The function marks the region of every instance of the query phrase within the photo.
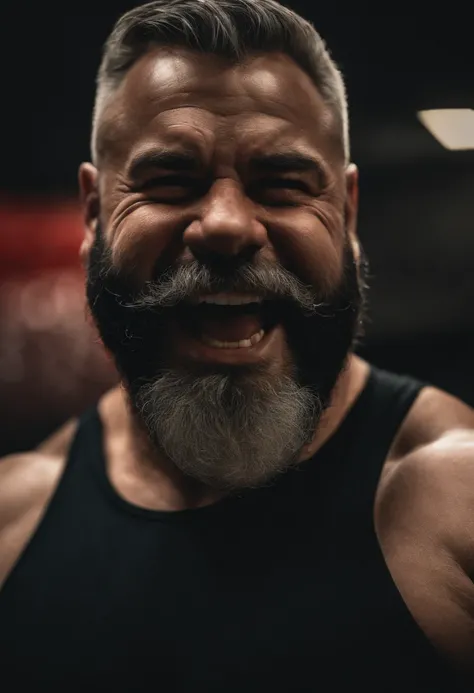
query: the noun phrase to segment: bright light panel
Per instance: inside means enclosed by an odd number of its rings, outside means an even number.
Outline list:
[[[437,109],[435,110],[424,110],[417,113],[418,118],[432,135],[436,139],[448,150],[461,150],[474,149],[474,109]]]

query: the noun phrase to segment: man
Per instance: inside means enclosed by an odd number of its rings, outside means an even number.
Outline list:
[[[295,691],[454,691],[470,681],[474,651],[474,459],[473,412],[461,402],[433,388],[371,368],[352,353],[362,318],[365,282],[363,256],[356,236],[357,170],[349,158],[347,109],[342,78],[312,26],[272,0],[161,0],[132,10],[118,21],[106,45],[98,79],[92,138],[93,164],[82,164],[79,177],[86,226],[81,255],[87,269],[87,300],[104,343],[114,358],[123,384],[33,453],[13,456],[0,464],[1,569],[0,616],[2,671],[32,690]]]

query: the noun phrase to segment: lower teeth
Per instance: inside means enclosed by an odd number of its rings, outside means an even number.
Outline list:
[[[202,341],[208,345],[217,348],[248,348],[257,344],[262,340],[266,332],[263,329],[256,333],[249,338],[235,342],[228,342],[217,340],[205,335],[201,336]]]

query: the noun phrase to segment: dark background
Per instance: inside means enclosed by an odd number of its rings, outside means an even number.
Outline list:
[[[472,29],[467,3],[423,7],[415,3],[406,11],[398,4],[373,12],[351,5],[296,1],[285,3],[311,19],[324,38],[346,78],[351,114],[352,157],[361,170],[360,236],[371,264],[370,321],[361,353],[378,365],[425,379],[474,404],[474,232],[474,151],[451,152],[442,148],[415,118],[418,109],[446,107],[474,107],[474,67]],[[93,402],[116,378],[84,316],[81,273],[76,256],[81,234],[80,218],[75,204],[77,165],[89,157],[89,131],[95,80],[102,45],[116,18],[135,3],[103,1],[82,3],[68,10],[65,4],[56,8],[30,3],[2,3],[0,28],[1,74],[0,259],[0,454],[30,448],[55,427]]]

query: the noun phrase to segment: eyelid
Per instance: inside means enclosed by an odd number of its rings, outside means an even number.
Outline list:
[[[140,187],[145,188],[155,184],[161,185],[170,184],[179,185],[185,183],[197,183],[197,179],[190,175],[179,173],[170,174],[154,175],[149,178],[142,183]]]
[[[156,174],[150,179],[154,180],[158,180],[163,181],[171,179],[188,180],[195,180],[197,179],[189,174],[181,173],[168,173],[164,174]]]
[[[265,177],[259,181],[259,185],[263,186],[268,185],[270,188],[272,184],[275,188],[285,188],[304,191],[309,192],[310,186],[303,180],[299,178],[270,177],[269,177]]]
[[[305,185],[304,181],[300,179],[280,177],[268,177],[263,179],[263,183],[264,182],[275,184],[283,184],[281,185],[290,184],[294,184]]]

